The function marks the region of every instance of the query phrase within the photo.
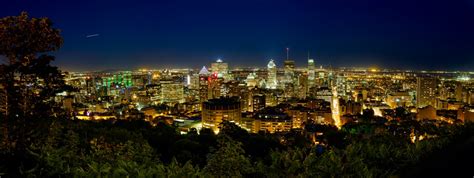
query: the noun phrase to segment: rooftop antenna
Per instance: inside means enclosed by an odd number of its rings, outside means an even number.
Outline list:
[[[310,57],[310,52],[308,50],[308,56],[307,58],[309,61]]]
[[[286,50],[287,54],[287,58],[285,59],[289,60],[289,48],[287,46]]]

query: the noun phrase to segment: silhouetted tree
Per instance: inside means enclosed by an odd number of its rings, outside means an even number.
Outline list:
[[[49,126],[49,118],[59,116],[59,106],[55,105],[54,96],[67,88],[63,79],[63,76],[57,67],[51,66],[49,63],[55,59],[50,53],[59,49],[63,42],[62,38],[60,35],[60,30],[53,28],[51,21],[47,18],[30,18],[25,11],[18,16],[13,16],[5,17],[0,19],[0,55],[6,59],[0,66],[0,83],[6,91],[7,109],[2,120],[4,136],[2,145],[2,149],[5,153],[16,156],[26,155],[25,150],[32,140],[37,140],[46,133]],[[24,160],[20,158],[13,158],[12,166],[15,166],[14,161]],[[5,158],[9,156],[2,156]]]
[[[245,130],[240,127],[234,123],[227,121],[222,121],[219,126],[220,130],[219,135],[226,135],[232,138],[233,139],[241,142],[248,139],[249,135],[249,133]]]
[[[242,148],[242,143],[233,140],[226,135],[221,135],[219,141],[219,149],[215,152],[209,155],[207,165],[202,169],[207,178],[207,176],[222,177],[242,177],[249,174],[253,173],[253,168],[249,158],[245,156],[245,152]]]

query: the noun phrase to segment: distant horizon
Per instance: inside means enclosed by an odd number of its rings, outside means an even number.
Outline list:
[[[341,66],[319,65],[315,65],[316,69],[323,67],[324,70],[330,68],[338,70],[343,69],[364,69],[366,70],[375,69],[379,72],[386,70],[400,71],[429,72],[448,72],[453,73],[457,72],[474,74],[474,70],[451,70],[429,69],[420,69],[398,68],[393,68],[374,66]],[[196,70],[198,71],[204,66],[208,69],[210,69],[212,61],[208,64],[198,67],[187,67],[183,66],[179,67],[178,66],[166,67],[149,67],[151,66],[143,67],[132,67],[128,68],[124,67],[107,68],[94,70],[71,70],[58,66],[61,71],[66,72],[94,72],[117,71],[128,71],[151,70],[183,70],[185,69]],[[238,68],[245,69],[265,69],[268,67],[261,65],[263,66],[233,66],[229,63],[229,70],[233,70]],[[304,66],[296,65],[294,69],[302,69],[307,68]],[[277,69],[283,69],[283,65],[277,65]]]

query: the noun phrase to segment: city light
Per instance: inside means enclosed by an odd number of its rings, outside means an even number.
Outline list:
[[[245,2],[209,1],[176,1],[125,2],[84,0],[75,2],[4,1],[0,6],[0,177],[285,177],[437,177],[446,174],[450,177],[471,177],[474,173],[472,167],[474,131],[474,75],[473,69],[474,16],[464,2],[416,2],[378,1],[345,3],[326,1]]]

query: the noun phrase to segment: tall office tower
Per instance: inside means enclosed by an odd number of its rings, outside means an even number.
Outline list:
[[[235,96],[239,96],[239,98],[241,93],[242,87],[243,86],[245,86],[242,88],[246,88],[245,85],[242,85],[241,86],[239,81],[233,81],[223,82],[223,80],[220,84],[220,93],[219,91],[220,96],[227,97]]]
[[[321,65],[317,70],[316,68],[316,73],[317,77],[316,75],[317,80],[316,83],[318,86],[318,87],[324,84],[325,84],[327,75],[328,75],[328,70],[324,69]]]
[[[149,71],[147,73],[146,79],[147,77],[147,85],[153,84],[152,83],[152,73],[153,72]]]
[[[308,67],[307,71],[308,75],[308,88],[314,87],[315,83],[315,64],[313,59],[309,59],[308,57]]]
[[[284,61],[284,69],[285,83],[293,83],[293,82],[295,78],[294,73],[295,65],[295,61],[293,60],[288,59]]]
[[[272,89],[276,89],[277,87],[277,68],[273,60],[274,59],[271,59],[267,66],[268,77],[267,75],[266,89],[267,88]]]
[[[257,86],[258,82],[257,76],[256,73],[252,72],[253,73],[249,73],[245,81],[248,88],[253,88]]]
[[[213,74],[217,74],[217,77],[220,78],[225,78],[223,79],[228,80],[229,78],[228,64],[223,62],[221,59],[218,59],[216,62],[211,64],[211,71]]]
[[[199,89],[200,81],[199,74],[195,74],[197,73],[193,74],[190,77],[190,83],[188,87],[190,89],[197,90]]]
[[[89,77],[88,76],[85,80],[85,86],[87,93],[92,95],[93,96],[97,95],[95,94],[97,86],[96,88],[96,86],[95,77],[93,76]]]
[[[241,117],[241,103],[237,97],[225,98],[227,97],[223,97],[215,99],[211,99],[203,103],[202,112],[202,125],[204,128],[208,128],[212,129],[215,133],[219,133],[219,125],[222,121],[226,120],[231,122],[240,123]]]
[[[437,87],[437,82],[436,78],[426,77],[417,77],[416,99],[418,109],[419,108],[424,107],[429,105],[434,106],[436,106],[436,97],[435,99]]]
[[[189,87],[191,84],[191,75],[187,74],[189,75],[186,75],[185,84],[186,87]]]
[[[346,81],[346,77],[341,73],[337,73],[335,76],[335,85],[337,88],[338,96],[346,96],[346,92],[348,89],[349,88],[347,83]]]
[[[298,75],[298,82],[296,96],[297,98],[304,99],[307,97],[308,89],[308,78],[309,78],[307,73],[302,73]]]
[[[184,89],[183,83],[171,80],[161,80],[160,83],[161,87],[160,91],[161,97],[161,103],[168,103],[173,104],[180,103],[184,103]]]
[[[289,48],[286,48],[286,58],[284,62],[284,77],[283,82],[286,86],[285,87],[289,84],[293,84],[294,82],[294,77],[295,61],[290,59],[289,56]]]
[[[222,89],[224,80],[223,78],[219,78],[217,74],[215,73],[214,73],[210,75],[208,79],[208,99],[219,98],[223,92],[222,93],[223,87]]]
[[[199,98],[202,103],[208,99],[208,88],[210,73],[204,65],[203,67],[199,73]]]

